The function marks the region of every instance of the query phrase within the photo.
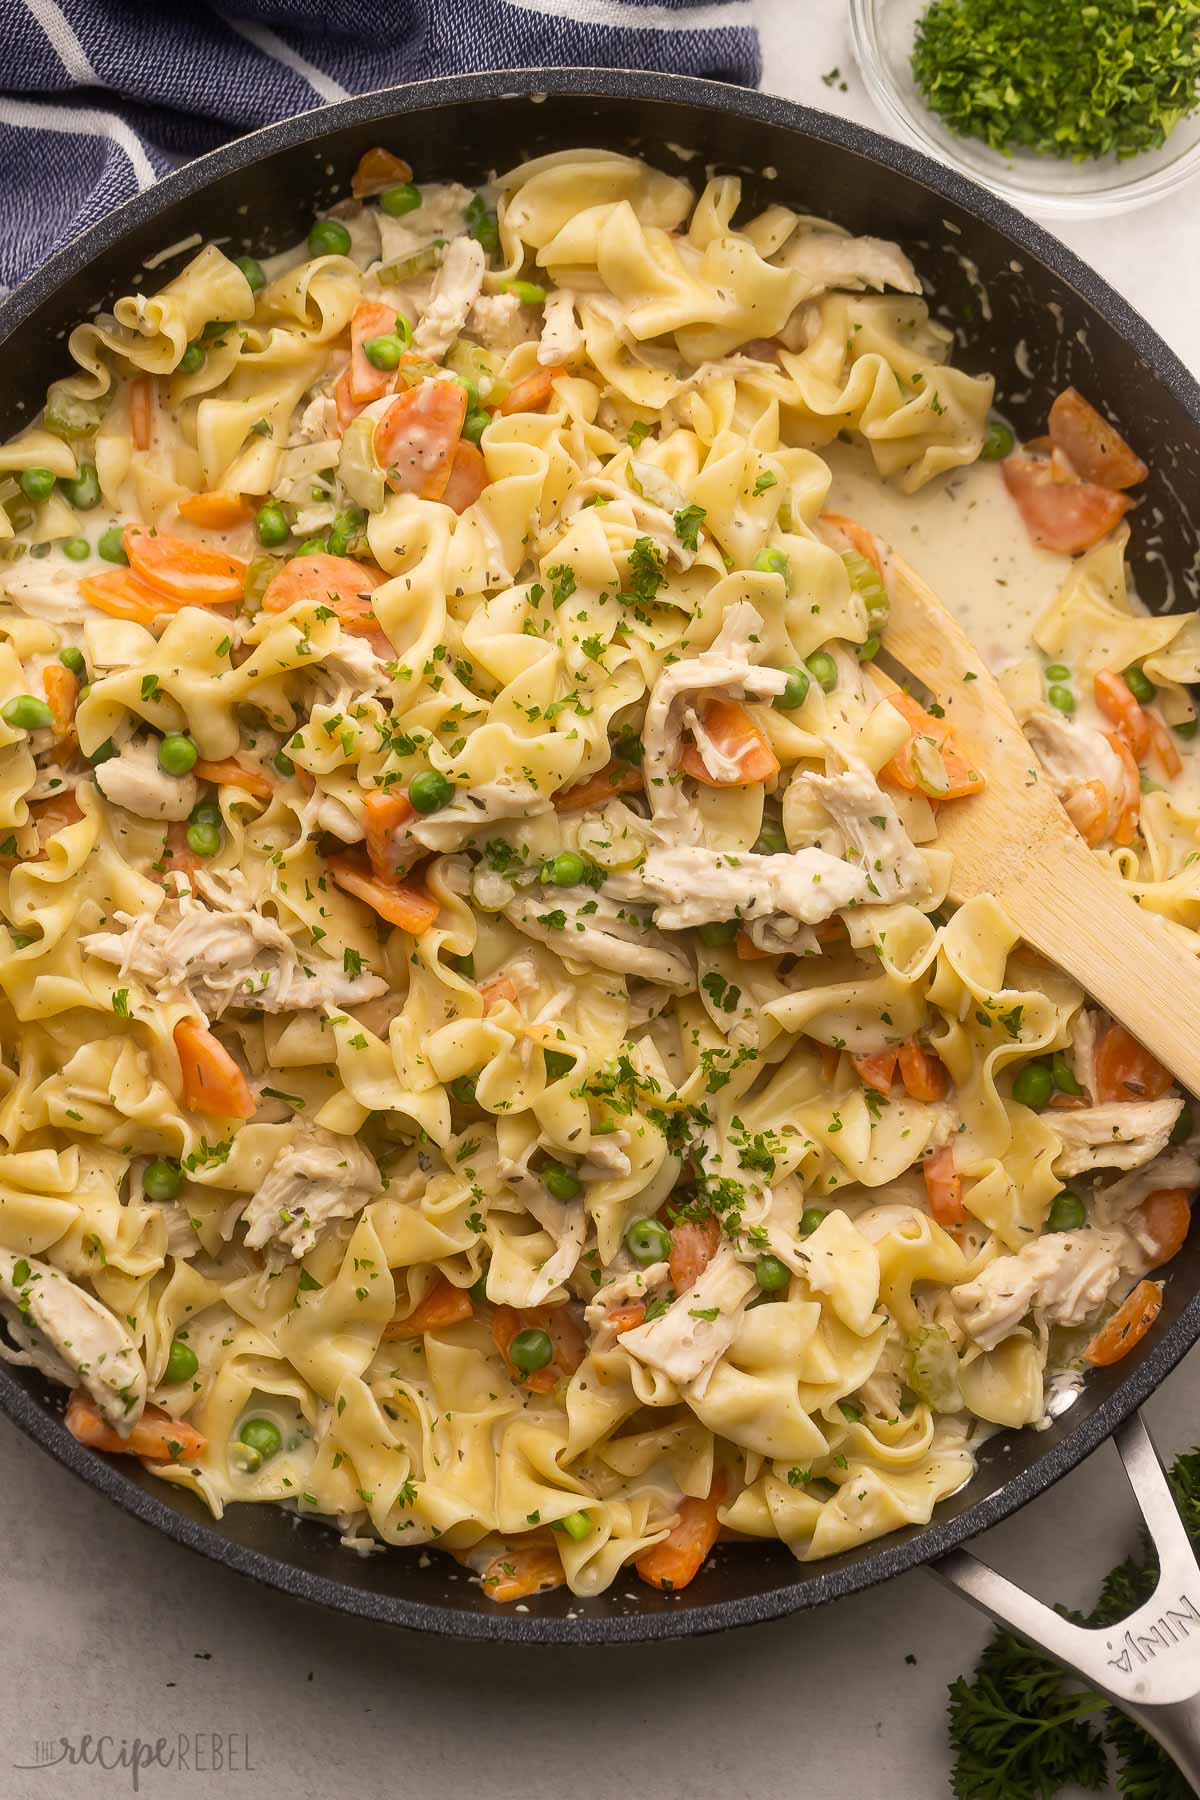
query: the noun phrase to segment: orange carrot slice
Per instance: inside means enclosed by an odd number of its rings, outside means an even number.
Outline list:
[[[396,327],[396,310],[382,302],[367,300],[356,306],[351,322],[351,355],[349,389],[350,398],[359,405],[368,404],[389,392],[395,383],[396,371],[376,368],[367,358],[364,346],[369,339],[394,334]]]
[[[953,1146],[945,1146],[924,1162],[923,1171],[930,1211],[936,1222],[947,1228],[964,1223],[966,1216],[963,1202],[962,1179],[955,1169]]]
[[[1150,753],[1155,756],[1164,774],[1170,779],[1182,773],[1182,760],[1171,735],[1161,719],[1155,714],[1143,709],[1148,731]]]
[[[346,892],[371,907],[381,918],[413,935],[420,935],[431,928],[438,915],[438,903],[422,890],[393,880],[384,880],[343,857],[336,856],[328,859],[328,865],[336,883]]]
[[[1065,809],[1089,848],[1097,848],[1107,834],[1110,811],[1110,796],[1102,780],[1094,779],[1083,783],[1069,794],[1064,801]]]
[[[92,1448],[119,1454],[131,1454],[156,1462],[192,1461],[203,1455],[207,1440],[186,1421],[174,1419],[161,1408],[149,1404],[127,1437],[123,1437],[103,1419],[91,1398],[80,1388],[71,1394],[65,1417],[66,1427],[78,1441]]]
[[[376,790],[366,795],[363,805],[367,852],[373,871],[383,880],[394,880],[398,875],[395,833],[416,814],[405,792]]]
[[[1077,554],[1098,544],[1119,522],[1130,505],[1128,498],[1107,488],[1088,482],[1057,481],[1050,461],[1016,452],[1005,459],[1000,467],[1007,488],[1021,514],[1033,543],[1062,554]]]
[[[585,1336],[567,1306],[516,1309],[505,1305],[494,1309],[490,1327],[493,1340],[503,1356],[510,1375],[517,1382],[534,1392],[549,1393],[564,1379],[575,1372],[583,1360],[586,1348]],[[512,1342],[519,1333],[531,1329],[544,1330],[550,1338],[552,1346],[552,1360],[540,1369],[530,1372],[521,1371],[512,1361],[509,1353]]]
[[[499,408],[500,414],[509,415],[518,413],[542,411],[547,407],[552,397],[554,379],[566,372],[563,366],[554,366],[539,368],[515,383],[509,390]]]
[[[60,663],[51,663],[44,666],[42,679],[47,700],[54,716],[54,730],[56,738],[63,740],[72,734],[78,691],[78,685],[74,676]]]
[[[365,152],[358,162],[352,178],[351,190],[355,199],[372,196],[392,187],[409,183],[412,178],[412,168],[406,161],[383,148],[376,146]]]
[[[616,795],[642,791],[644,783],[640,768],[614,759],[602,770],[572,787],[557,792],[553,797],[553,804],[556,810],[562,812],[576,811],[598,806]]]
[[[735,947],[737,958],[742,961],[752,961],[769,960],[777,953],[765,950],[756,944],[744,928],[738,931],[735,941]]]
[[[481,451],[472,443],[464,439],[458,443],[454,453],[449,480],[442,496],[443,502],[459,516],[478,500],[488,483],[486,463]]]
[[[1145,755],[1150,745],[1150,733],[1147,716],[1143,708],[1134,697],[1122,675],[1111,670],[1101,670],[1094,676],[1094,697],[1098,708],[1120,733],[1137,759]]]
[[[897,1063],[898,1051],[893,1049],[864,1056],[852,1056],[852,1061],[863,1085],[883,1094],[889,1094],[893,1083]]]
[[[90,604],[110,616],[136,622],[151,628],[159,618],[179,611],[179,605],[139,578],[131,569],[115,568],[78,580],[79,591]]]
[[[717,1514],[724,1497],[726,1483],[720,1471],[716,1471],[707,1498],[685,1497],[680,1503],[678,1521],[667,1536],[636,1559],[635,1566],[641,1579],[661,1591],[677,1592],[688,1586],[699,1571],[717,1540],[720,1528]]]
[[[1191,1220],[1191,1193],[1183,1188],[1157,1190],[1150,1194],[1139,1209],[1144,1230],[1153,1243],[1155,1260],[1150,1266],[1156,1267],[1169,1261],[1183,1245],[1189,1233]]]
[[[887,695],[889,702],[909,723],[911,730],[910,741],[881,769],[881,777],[908,792],[922,791],[934,801],[959,799],[981,791],[987,785],[984,775],[966,762],[954,745],[952,728],[945,719],[931,714],[910,695],[898,691]],[[921,777],[919,766],[914,765],[914,743],[919,737],[932,740],[941,758],[948,784],[943,792],[930,793],[930,783]]]
[[[1132,843],[1138,828],[1141,796],[1139,768],[1127,741],[1120,732],[1106,734],[1108,743],[1122,764],[1123,778],[1123,790],[1117,801],[1116,822],[1112,825],[1110,835],[1117,846],[1126,846]]]
[[[1097,1047],[1095,1057],[1095,1098],[1099,1102],[1154,1100],[1164,1097],[1174,1084],[1172,1074],[1121,1025],[1113,1023],[1106,1030]]]
[[[931,1103],[944,1098],[949,1088],[949,1077],[945,1066],[937,1056],[918,1043],[914,1038],[899,1046],[898,1057],[901,1078],[907,1095],[914,1100]]]
[[[1132,1291],[1120,1307],[1093,1338],[1084,1352],[1084,1360],[1094,1366],[1108,1366],[1121,1360],[1143,1339],[1160,1312],[1163,1298],[1163,1283],[1143,1280]]]
[[[1072,386],[1056,396],[1049,413],[1049,435],[1053,445],[1066,456],[1077,476],[1085,483],[1095,483],[1106,489],[1119,490],[1134,486],[1147,478],[1149,469],[1116,429]]]
[[[668,1260],[671,1278],[677,1294],[681,1295],[690,1289],[714,1257],[720,1244],[720,1226],[717,1218],[711,1215],[701,1221],[681,1221],[671,1228],[671,1247]]]
[[[386,472],[387,483],[393,492],[412,493],[427,499],[441,499],[446,491],[467,408],[467,390],[458,382],[430,378],[400,394],[376,426],[373,442],[376,461]]]
[[[344,629],[360,635],[369,635],[379,629],[370,596],[385,578],[381,572],[350,559],[320,552],[289,559],[272,579],[263,592],[263,610],[274,613],[284,611],[301,600],[331,607]]]
[[[393,1320],[385,1327],[382,1336],[388,1341],[409,1340],[460,1323],[474,1316],[470,1293],[466,1289],[455,1286],[441,1273],[434,1284],[411,1314],[403,1320]]]
[[[875,534],[848,516],[826,512],[821,517],[821,523],[830,525],[845,538],[856,551],[872,564],[882,580],[886,580],[883,558],[879,541]]]
[[[237,786],[259,799],[269,800],[274,792],[274,783],[260,770],[248,769],[232,758],[215,760],[199,759],[194,766],[193,773],[200,779],[219,785]]]
[[[768,780],[779,772],[780,765],[765,735],[743,706],[736,701],[714,698],[705,703],[702,719],[703,730],[718,752],[737,764],[737,774],[730,776],[714,776],[708,769],[699,748],[694,744],[685,745],[680,766],[684,772],[705,785],[713,787],[744,786]]]
[[[230,531],[250,522],[254,516],[254,509],[239,494],[218,490],[186,496],[178,505],[180,516],[202,529],[218,531]]]
[[[610,1311],[606,1316],[605,1322],[611,1331],[617,1336],[642,1324],[645,1318],[646,1306],[644,1302],[628,1302]]]
[[[188,1109],[223,1118],[249,1119],[255,1114],[256,1104],[242,1072],[230,1054],[213,1034],[196,1020],[183,1019],[175,1026],[174,1039],[182,1070],[184,1104]]]
[[[516,1006],[519,1000],[518,990],[512,979],[505,975],[488,981],[480,985],[479,992],[484,1004],[485,1013],[490,1013],[506,1002]]]
[[[481,1579],[482,1591],[491,1599],[499,1603],[509,1603],[562,1586],[565,1582],[565,1576],[558,1553],[551,1544],[538,1542],[506,1548],[488,1566]]]
[[[153,390],[150,377],[143,375],[135,378],[130,385],[130,430],[134,448],[139,451],[149,450],[152,439],[153,407]]]
[[[122,540],[133,572],[143,581],[178,605],[221,606],[240,602],[243,596],[247,566],[244,561],[169,533],[149,531],[140,525],[126,525]]]
[[[366,403],[354,401],[352,393],[353,367],[352,363],[348,363],[334,385],[334,395],[337,425],[339,434],[344,434],[348,426],[363,409]]]

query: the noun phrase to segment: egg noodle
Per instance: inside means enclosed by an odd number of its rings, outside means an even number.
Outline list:
[[[304,245],[262,264],[209,243],[157,294],[135,290],[78,326],[41,420],[0,449],[0,1299],[5,1354],[71,1389],[67,1426],[97,1450],[130,1452],[210,1506],[272,1501],[336,1529],[352,1549],[437,1544],[504,1601],[559,1585],[598,1595],[629,1566],[666,1591],[691,1581],[720,1533],[781,1540],[807,1562],[930,1518],[995,1427],[1037,1426],[1086,1361],[1111,1361],[1151,1326],[1162,1285],[1141,1280],[1181,1243],[1200,1173],[1184,1098],[1157,1064],[1016,936],[992,900],[950,908],[936,816],[987,782],[941,716],[889,685],[872,662],[887,621],[888,550],[862,521],[830,514],[823,444],[849,436],[904,493],[1000,451],[991,380],[959,371],[902,252],[776,205],[741,223],[735,177],[693,188],[630,157],[580,149],[531,161],[481,191],[431,183],[379,150]],[[1122,518],[1133,473],[1094,465],[1096,415],[1078,395],[1057,401],[1050,444],[1012,453],[1003,478],[1040,541],[1083,554],[1005,684],[1053,781],[1113,877],[1190,941],[1200,921],[1200,788],[1191,777],[1197,616],[1148,617],[1126,588]]]

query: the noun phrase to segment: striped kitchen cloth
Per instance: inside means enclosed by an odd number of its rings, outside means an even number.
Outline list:
[[[609,66],[706,76],[746,84],[757,82],[761,65],[749,0],[236,0],[220,9],[204,0],[0,0],[0,166],[4,170],[0,248],[0,291],[9,289],[104,212],[173,168],[231,137],[351,94],[438,75],[496,67]]]

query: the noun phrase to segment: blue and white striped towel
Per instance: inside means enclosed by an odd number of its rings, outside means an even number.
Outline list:
[[[401,82],[490,67],[599,66],[652,69],[753,84],[761,71],[749,0],[237,0],[219,10],[207,0],[0,0],[0,134],[4,227],[0,237],[0,290],[10,288],[105,211],[176,166],[232,137],[326,102]]]

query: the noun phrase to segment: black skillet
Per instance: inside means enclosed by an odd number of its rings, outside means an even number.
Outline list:
[[[1187,514],[1187,496],[1200,492],[1200,388],[1173,353],[1133,309],[1061,244],[988,192],[914,151],[847,122],[772,97],[703,81],[640,73],[559,70],[479,74],[422,83],[349,100],[263,130],[195,161],[112,213],[58,254],[0,308],[5,378],[0,435],[12,434],[39,408],[47,383],[67,370],[65,336],[77,321],[139,283],[152,290],[181,264],[177,257],[147,275],[141,260],[195,233],[232,244],[231,253],[277,251],[304,235],[318,206],[345,195],[358,156],[379,142],[409,158],[419,178],[476,181],[531,156],[570,146],[597,145],[637,154],[697,182],[709,166],[743,176],[746,213],[778,201],[902,243],[924,276],[937,312],[958,330],[960,365],[998,374],[1000,406],[1026,436],[1041,433],[1051,399],[1069,381],[1109,408],[1152,469],[1133,519],[1133,555],[1143,595],[1154,609],[1191,605],[1200,564],[1200,516]],[[813,1565],[799,1565],[782,1546],[723,1546],[684,1594],[667,1598],[630,1580],[587,1602],[558,1590],[517,1611],[493,1605],[449,1558],[396,1551],[364,1562],[340,1548],[334,1533],[269,1507],[233,1507],[220,1524],[187,1492],[156,1482],[129,1459],[108,1459],[79,1446],[63,1428],[60,1397],[34,1373],[0,1364],[0,1406],[27,1434],[97,1489],[164,1534],[262,1582],[347,1613],[459,1637],[559,1643],[600,1643],[692,1635],[755,1622],[837,1598],[927,1562],[997,1612],[1016,1610],[1011,1596],[998,1596],[957,1547],[1041,1493],[1127,1421],[1200,1336],[1200,1231],[1171,1264],[1162,1316],[1144,1343],[1121,1364],[1090,1376],[1078,1401],[1042,1432],[1002,1433],[984,1445],[973,1480],[938,1508],[933,1521]],[[1136,1676],[1141,1665],[1118,1645],[1111,1656],[1113,1692],[1122,1688],[1122,1653]],[[1122,1435],[1125,1460],[1143,1458],[1135,1421]],[[1126,1704],[1149,1697],[1132,1689],[1119,1693]],[[1079,1662],[1078,1646],[1055,1651]],[[1045,1621],[1023,1619],[1031,1635]]]

